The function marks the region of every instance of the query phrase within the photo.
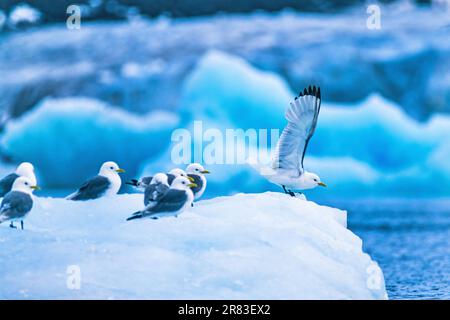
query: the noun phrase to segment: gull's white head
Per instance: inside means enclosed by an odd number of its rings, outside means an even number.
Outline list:
[[[34,186],[35,184],[36,186],[36,179],[34,171],[34,167],[31,163],[27,162],[22,162],[17,168],[15,172],[17,175],[29,178]]]
[[[180,176],[176,178],[173,180],[171,187],[173,189],[186,190],[190,190],[190,188],[195,187],[196,187],[196,184],[192,182],[187,178],[185,177]]]
[[[36,190],[40,188],[32,182],[32,180],[26,177],[21,176],[17,178],[14,182],[12,186],[12,191],[16,191],[23,192],[28,194],[32,194],[33,190]]]
[[[305,171],[303,175],[302,174],[304,190],[305,189],[312,189],[318,186],[326,187],[327,185],[321,181],[320,177],[317,175],[316,174]]]
[[[207,170],[205,170],[205,169],[201,164],[197,163],[193,163],[189,165],[188,165],[186,169],[186,172],[189,174],[194,174],[201,175],[211,173]]]
[[[150,184],[161,184],[168,185],[168,178],[166,174],[162,173],[158,173],[153,176],[153,177]]]
[[[176,177],[187,177],[187,175],[185,171],[179,168],[175,168],[175,169],[170,170],[169,173],[174,175]]]
[[[113,161],[109,161],[104,163],[103,164],[100,169],[99,174],[99,175],[104,176],[117,175],[118,173],[122,173],[126,171],[122,169]]]

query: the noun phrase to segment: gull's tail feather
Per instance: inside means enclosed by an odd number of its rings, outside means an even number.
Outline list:
[[[143,217],[142,212],[140,211],[136,211],[138,212],[133,213],[130,217],[125,220],[128,221],[136,219],[139,219]]]
[[[66,200],[74,200],[77,195],[78,195],[78,191],[75,192],[65,197]]]
[[[132,179],[131,181],[127,181],[126,184],[131,185],[137,187],[139,185],[139,181],[136,179]]]
[[[274,174],[275,172],[273,168],[269,165],[267,165],[263,162],[251,157],[249,157],[248,159],[247,157],[246,163],[249,165],[256,171],[263,176],[270,176]]]

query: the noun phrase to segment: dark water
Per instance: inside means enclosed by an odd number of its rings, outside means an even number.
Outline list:
[[[389,299],[450,299],[450,199],[441,200],[370,200],[333,203],[334,206],[348,210],[348,227],[364,240],[364,251],[379,263],[384,273]]]

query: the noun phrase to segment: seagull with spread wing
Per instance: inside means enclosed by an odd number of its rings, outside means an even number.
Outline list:
[[[321,102],[321,97],[320,88],[310,86],[300,93],[290,105],[285,115],[288,122],[281,135],[274,153],[272,157],[272,163],[270,167],[257,167],[252,160],[250,164],[259,170],[261,174],[269,181],[282,187],[285,193],[295,196],[295,193],[291,190],[301,190],[312,189],[318,186],[326,187],[326,184],[322,182],[319,176],[305,170],[303,164],[306,151],[309,142],[315,131],[320,110]]]

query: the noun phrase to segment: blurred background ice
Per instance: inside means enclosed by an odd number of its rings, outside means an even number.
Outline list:
[[[319,174],[329,185],[328,190],[315,190],[306,194],[310,199],[349,210],[349,226],[365,240],[366,249],[383,268],[390,296],[396,298],[448,298],[450,231],[448,201],[450,189],[450,1],[290,1],[246,0],[242,1],[202,0],[177,1],[107,0],[76,1],[81,10],[81,29],[68,29],[66,25],[68,1],[35,0],[31,1],[0,0],[0,140],[1,172],[5,173],[21,161],[32,161],[48,194],[62,194],[96,172],[104,160],[115,160],[128,171],[126,179],[172,167],[170,135],[175,128],[192,128],[193,121],[202,120],[205,128],[283,128],[283,112],[290,100],[305,86],[313,83],[322,87],[324,103],[317,131],[310,146],[305,166]],[[278,189],[264,181],[246,165],[216,165],[207,166],[213,172],[205,197],[238,192],[258,192]],[[374,4],[380,6],[380,29],[369,29],[367,7]],[[416,249],[433,255],[415,255]]]

